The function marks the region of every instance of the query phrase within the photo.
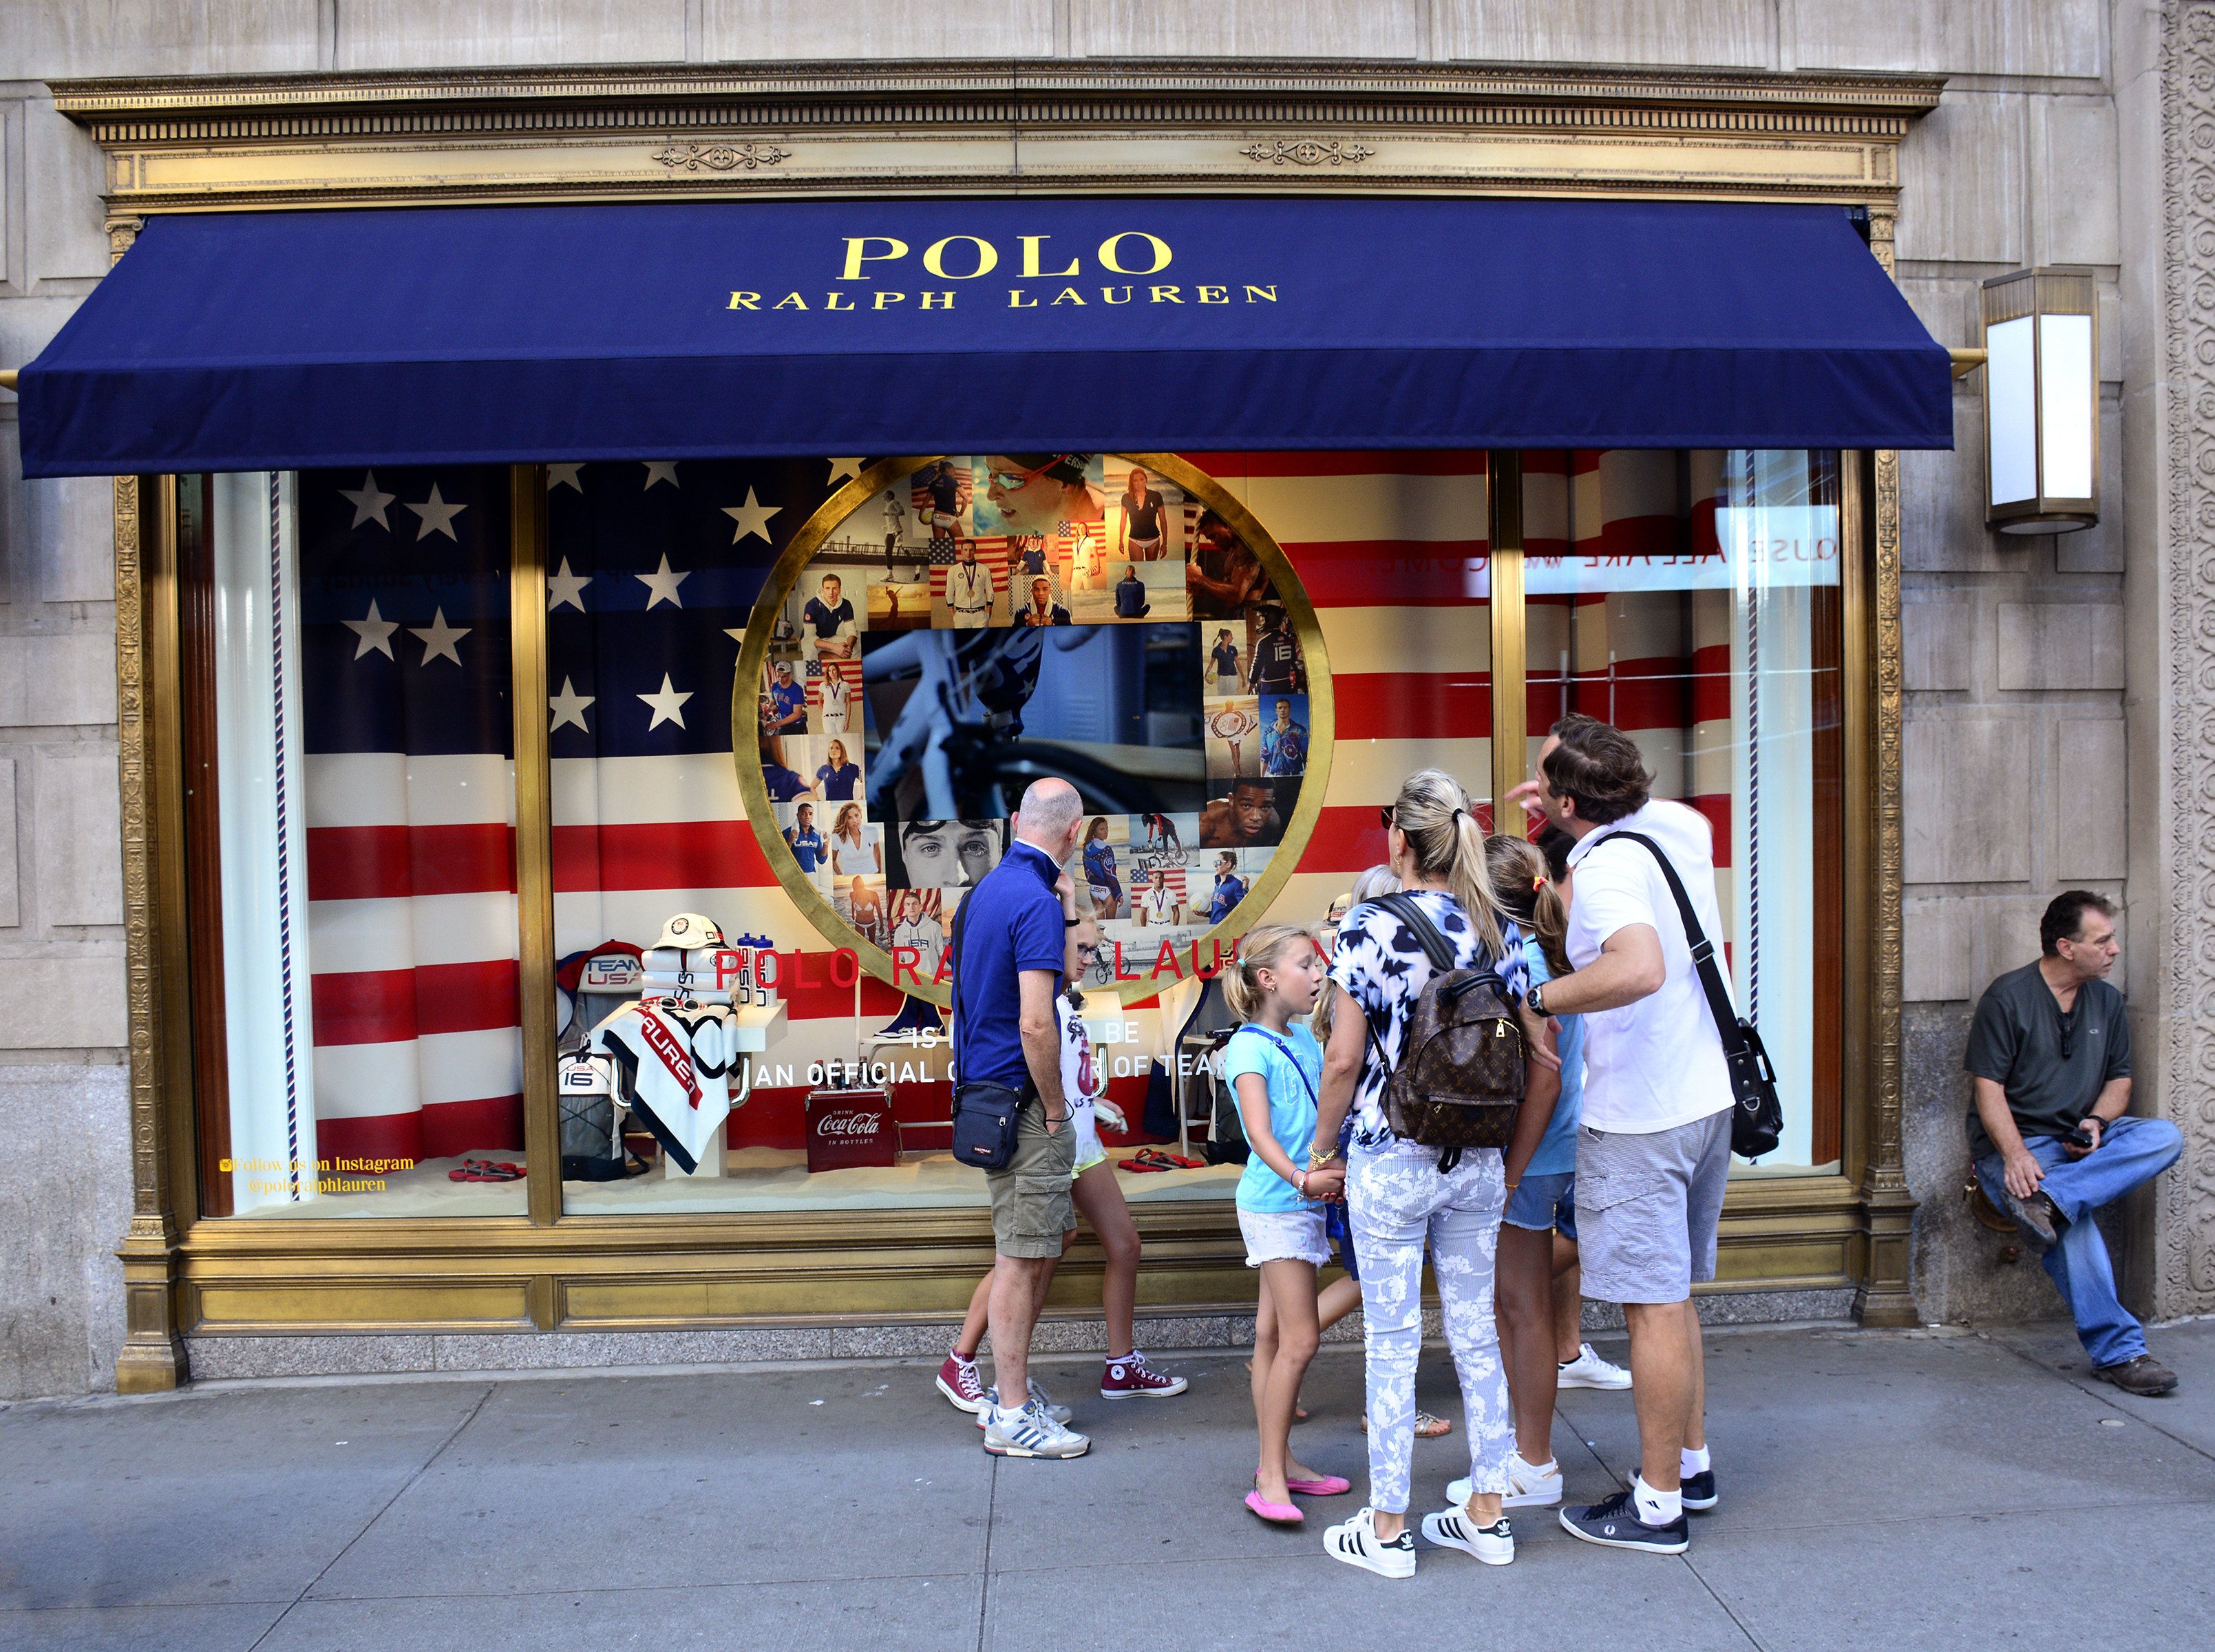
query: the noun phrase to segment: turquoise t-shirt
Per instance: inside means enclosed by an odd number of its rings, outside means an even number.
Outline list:
[[[1567,1015],[1555,1017],[1557,1051],[1562,1059],[1561,1093],[1547,1129],[1525,1170],[1525,1175],[1573,1174],[1576,1167],[1576,1139],[1584,1079],[1584,1024],[1580,1016]],[[1538,940],[1532,935],[1525,938],[1524,950],[1531,983],[1535,986],[1552,978]]]
[[[1224,1048],[1223,1076],[1236,1094],[1236,1078],[1250,1072],[1264,1078],[1269,1096],[1271,1134],[1296,1166],[1305,1166],[1313,1140],[1322,1071],[1322,1049],[1310,1029],[1295,1022],[1283,1038],[1250,1024],[1237,1030]],[[1237,1186],[1235,1205],[1243,1210],[1272,1213],[1294,1213],[1322,1208],[1322,1201],[1305,1200],[1255,1153],[1249,1158]]]

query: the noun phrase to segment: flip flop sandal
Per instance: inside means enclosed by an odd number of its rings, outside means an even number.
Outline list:
[[[1248,1492],[1243,1501],[1249,1510],[1265,1521],[1280,1526],[1297,1527],[1304,1524],[1304,1513],[1296,1506],[1287,1503],[1278,1503],[1264,1499],[1258,1489]]]
[[[1172,1168],[1169,1165],[1148,1161],[1142,1156],[1119,1161],[1119,1168],[1134,1173],[1143,1173],[1165,1171]]]
[[[1451,1433],[1453,1425],[1449,1421],[1420,1409],[1415,1414],[1414,1434],[1416,1438],[1430,1439],[1442,1437]],[[1360,1421],[1360,1431],[1365,1434],[1369,1431],[1365,1412]]]
[[[1165,1170],[1181,1169],[1187,1170],[1204,1168],[1204,1161],[1168,1152],[1156,1148],[1148,1148],[1142,1151],[1135,1157],[1152,1169]]]

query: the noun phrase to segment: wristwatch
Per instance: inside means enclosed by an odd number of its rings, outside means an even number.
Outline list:
[[[1528,989],[1525,998],[1525,1003],[1533,1012],[1543,1018],[1551,1018],[1543,1002],[1543,982]]]

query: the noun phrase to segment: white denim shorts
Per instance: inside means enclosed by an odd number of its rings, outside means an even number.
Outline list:
[[[1237,1213],[1242,1235],[1247,1248],[1247,1266],[1257,1268],[1267,1262],[1284,1260],[1304,1261],[1320,1267],[1328,1264],[1332,1258],[1322,1211],[1261,1212],[1240,1208]]]

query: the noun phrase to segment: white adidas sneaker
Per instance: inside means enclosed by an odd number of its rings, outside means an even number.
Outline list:
[[[1390,1543],[1379,1539],[1374,1531],[1374,1510],[1365,1507],[1346,1521],[1326,1529],[1322,1544],[1326,1553],[1334,1558],[1390,1579],[1403,1580],[1414,1576],[1417,1560],[1411,1530],[1405,1529]]]
[[[1514,1557],[1514,1543],[1509,1522],[1504,1514],[1490,1526],[1479,1526],[1463,1507],[1457,1506],[1423,1517],[1422,1532],[1427,1540],[1436,1545],[1460,1550],[1485,1564],[1497,1566],[1510,1564]]]
[[[1632,1388],[1633,1381],[1630,1371],[1604,1360],[1588,1342],[1580,1344],[1577,1358],[1557,1367],[1557,1387],[1561,1389],[1588,1389],[1620,1391]]]

